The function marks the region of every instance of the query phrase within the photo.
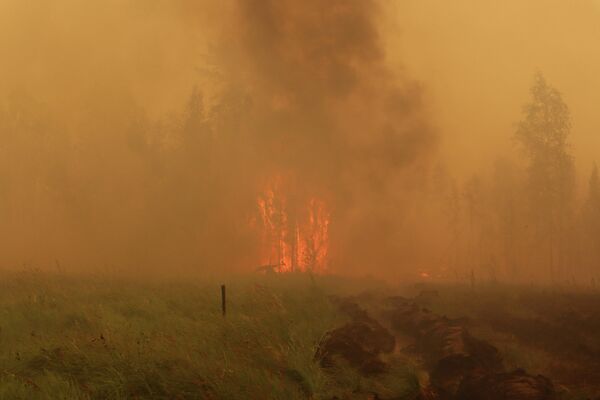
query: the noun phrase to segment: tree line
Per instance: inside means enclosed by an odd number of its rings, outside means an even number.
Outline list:
[[[460,184],[442,169],[438,173],[438,178],[434,188],[441,188],[441,200],[450,246],[443,259],[447,267],[446,274],[462,280],[480,279],[488,281],[509,280],[563,284],[594,285],[600,272],[600,183],[596,164],[591,170],[585,198],[579,201],[576,197],[576,174],[570,142],[571,130],[571,117],[569,109],[558,90],[548,83],[541,73],[536,73],[531,90],[530,99],[523,109],[523,115],[512,136],[517,156],[497,158],[492,172],[486,175],[477,174]]]
[[[254,266],[260,238],[255,229],[260,216],[256,201],[273,171],[261,146],[244,127],[252,109],[252,100],[241,91],[231,90],[208,103],[200,90],[194,88],[182,110],[164,118],[153,119],[132,102],[84,104],[76,116],[60,116],[32,96],[18,92],[4,98],[0,105],[0,216],[3,226],[0,236],[3,265],[26,263],[53,264],[57,259],[75,265],[87,260],[98,265],[133,265],[142,270],[165,265],[184,265],[192,269],[213,266]],[[418,265],[447,280],[525,281],[594,284],[600,275],[600,181],[596,165],[589,172],[589,184],[583,199],[577,199],[575,162],[570,146],[571,114],[559,91],[537,73],[521,119],[511,137],[515,144],[515,156],[499,157],[490,173],[478,174],[459,182],[442,165],[418,176],[423,190],[411,192],[420,214],[402,229],[410,231],[422,222],[428,228],[417,239],[422,245],[411,250],[420,255]],[[411,268],[415,254],[403,258],[402,249],[389,268]],[[332,210],[331,235],[335,241],[335,210]]]

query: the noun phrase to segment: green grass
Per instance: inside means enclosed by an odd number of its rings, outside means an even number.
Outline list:
[[[226,318],[221,315],[219,284],[213,283],[133,282],[98,278],[68,278],[35,273],[22,273],[3,277],[0,284],[0,399],[310,399],[351,398],[354,391],[372,388],[393,397],[410,397],[415,394],[414,371],[402,363],[393,363],[394,370],[377,382],[366,380],[341,363],[338,371],[323,371],[314,358],[315,351],[324,333],[343,322],[328,299],[327,283],[315,283],[307,276],[252,276],[228,282],[228,312]]]

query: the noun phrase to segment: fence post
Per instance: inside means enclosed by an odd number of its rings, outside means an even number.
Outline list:
[[[225,316],[226,314],[226,287],[223,283],[223,285],[221,285],[221,290],[222,308],[222,315]]]

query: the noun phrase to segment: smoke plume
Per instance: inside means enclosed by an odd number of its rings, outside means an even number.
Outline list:
[[[208,1],[93,2],[93,7],[66,0],[52,6],[26,6],[14,0],[3,3],[1,36],[8,54],[0,69],[1,213],[3,218],[2,265],[60,266],[77,270],[100,268],[139,271],[186,269],[193,271],[252,270],[262,263],[280,262],[266,257],[265,242],[277,240],[265,228],[259,205],[271,202],[284,217],[270,217],[271,230],[286,230],[279,239],[296,248],[293,263],[319,264],[334,272],[380,271],[416,255],[417,230],[411,220],[436,143],[421,85],[398,71],[390,70],[381,29],[385,15],[378,1],[335,0],[325,3],[315,0],[234,0],[217,7]]]
[[[331,1],[324,7],[320,1],[262,1],[242,0],[237,2],[233,32],[228,33],[225,53],[227,72],[243,83],[252,100],[248,130],[263,179],[276,175],[283,175],[293,208],[314,196],[324,199],[331,213],[330,230],[332,267],[345,271],[389,268],[391,264],[400,264],[410,252],[409,240],[416,232],[407,222],[411,202],[417,194],[424,171],[436,142],[436,135],[429,123],[421,86],[410,78],[391,71],[386,65],[386,54],[378,27],[382,25],[382,11],[376,1]]]

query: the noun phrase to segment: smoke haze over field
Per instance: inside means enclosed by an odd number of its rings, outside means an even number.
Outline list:
[[[544,259],[529,256],[537,242],[529,237],[524,190],[526,164],[513,139],[536,70],[542,71],[551,85],[559,88],[573,115],[572,150],[577,170],[579,204],[584,202],[593,161],[600,158],[600,119],[594,109],[600,102],[600,52],[600,5],[591,1],[507,1],[499,5],[491,1],[459,0],[352,1],[234,0],[222,2],[181,0],[56,1],[27,4],[17,0],[4,0],[0,5],[0,172],[0,264],[9,267],[27,264],[43,267],[59,262],[75,271],[108,266],[129,271],[250,271],[262,264],[281,262],[282,241],[304,258],[296,247],[303,239],[307,248],[326,237],[327,269],[331,272],[455,278],[476,269],[486,274],[509,274],[515,263],[528,263],[534,276],[543,270]],[[524,221],[506,230],[503,211],[514,203]],[[500,180],[519,194],[499,206],[494,201]],[[256,204],[273,203],[268,219]],[[523,243],[519,247],[504,239],[508,235]]]

